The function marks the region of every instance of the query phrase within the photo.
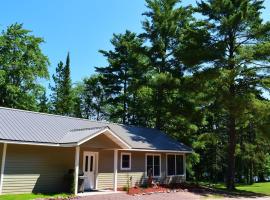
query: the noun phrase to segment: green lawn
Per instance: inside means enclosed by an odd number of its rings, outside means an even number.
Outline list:
[[[45,194],[18,194],[16,195],[4,195],[0,196],[0,200],[31,200],[39,198],[43,198],[56,197],[66,197],[70,195],[64,194],[47,194],[49,195]]]
[[[213,184],[205,182],[200,182],[199,185],[214,189],[212,194],[211,192],[208,196],[212,197],[212,195],[216,196],[217,198],[223,196],[221,195],[225,196],[229,195],[230,196],[256,196],[269,195],[270,197],[270,182],[259,183],[255,183],[251,185],[249,185],[237,184],[236,187],[237,190],[233,191],[228,191],[226,188],[224,183]]]
[[[263,194],[268,195],[270,195],[270,182],[265,182],[267,183],[255,183],[252,185],[240,185],[236,187],[238,190],[251,192]]]

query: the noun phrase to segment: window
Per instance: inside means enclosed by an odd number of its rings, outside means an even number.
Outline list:
[[[89,171],[88,170],[88,156],[86,156],[85,159],[85,172]]]
[[[183,175],[184,173],[183,159],[183,155],[168,154],[167,157],[167,174],[168,176],[179,175]]]
[[[161,176],[160,175],[161,167],[160,160],[161,162],[160,155],[151,154],[147,154],[146,157],[146,174],[147,176],[151,175],[155,177]]]
[[[94,171],[93,170],[93,156],[91,156],[90,159],[90,172]]]
[[[130,170],[131,168],[131,154],[129,153],[121,153],[121,170]]]

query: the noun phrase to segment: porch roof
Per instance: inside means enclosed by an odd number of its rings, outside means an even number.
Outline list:
[[[120,142],[123,148],[142,150],[163,150],[185,152],[190,152],[193,150],[182,143],[172,139],[165,133],[156,129],[137,127],[105,122],[94,121],[83,119],[69,117],[49,114],[0,107],[0,141],[4,142],[11,141],[20,143],[24,142],[39,143],[46,145],[52,144],[61,146],[62,145],[71,144],[75,146],[85,139],[89,139],[96,134],[106,130],[110,132],[110,136]]]

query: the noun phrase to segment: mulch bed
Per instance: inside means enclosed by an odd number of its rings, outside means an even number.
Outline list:
[[[132,195],[148,195],[156,193],[163,193],[180,192],[185,192],[189,191],[185,188],[172,188],[164,186],[159,186],[157,187],[150,187],[146,188],[136,187],[130,188],[127,193],[127,194]]]

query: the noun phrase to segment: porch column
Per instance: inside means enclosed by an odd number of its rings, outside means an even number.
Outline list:
[[[186,154],[183,154],[183,160],[184,174],[184,178],[186,182]]]
[[[1,162],[1,167],[0,182],[0,194],[2,194],[3,184],[4,171],[5,167],[6,153],[7,148],[7,144],[5,142],[3,145],[2,159]]]
[[[74,190],[74,194],[77,195],[78,193],[78,183],[79,167],[79,161],[80,151],[80,147],[78,146],[76,146],[75,155],[75,166],[74,170],[75,168],[74,173],[74,188],[75,186]]]
[[[117,180],[118,168],[117,170],[118,166],[118,151],[116,148],[114,151],[114,182],[113,187],[114,185],[114,190],[116,193],[117,189]]]

